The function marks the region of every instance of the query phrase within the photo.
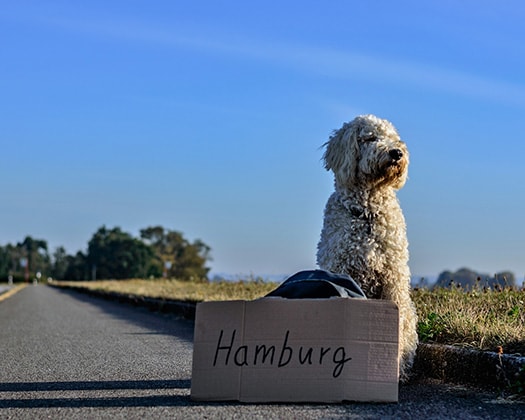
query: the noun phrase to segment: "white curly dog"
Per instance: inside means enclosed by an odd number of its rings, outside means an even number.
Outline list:
[[[334,132],[325,145],[326,149],[323,157],[326,169],[333,171],[335,179],[335,190],[326,204],[323,227],[317,253],[317,263],[321,269],[349,275],[360,285],[367,297],[394,301],[399,308],[400,322],[399,326],[400,336],[400,380],[406,381],[413,362],[418,340],[416,329],[417,318],[414,305],[410,296],[410,273],[408,265],[408,246],[405,221],[395,193],[406,183],[409,155],[406,146],[391,123],[372,115],[365,115],[357,117]]]

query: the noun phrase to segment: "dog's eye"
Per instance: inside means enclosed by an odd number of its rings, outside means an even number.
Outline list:
[[[368,142],[373,142],[378,140],[378,138],[374,135],[370,135],[372,136],[365,137],[363,140],[363,141]]]

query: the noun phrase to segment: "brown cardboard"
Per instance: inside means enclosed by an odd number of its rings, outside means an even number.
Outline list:
[[[322,299],[298,299],[264,298],[253,301],[206,302],[198,304],[196,312],[191,395],[192,399],[201,401],[236,400],[244,402],[330,402],[353,401],[398,402],[398,311],[396,305],[388,301],[340,298]]]

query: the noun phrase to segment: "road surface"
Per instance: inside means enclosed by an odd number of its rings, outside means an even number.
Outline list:
[[[194,403],[190,399],[193,323],[170,315],[157,314],[141,309],[43,285],[31,285],[0,303],[0,418],[25,419],[79,419],[120,418],[124,419],[205,418],[294,418],[298,419],[331,418],[466,419],[525,419],[525,404],[501,399],[495,394],[462,387],[431,383],[406,385],[400,388],[399,404],[282,404]]]

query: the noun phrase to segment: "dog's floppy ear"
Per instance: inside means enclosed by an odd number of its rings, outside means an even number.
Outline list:
[[[326,169],[334,172],[336,183],[342,185],[353,185],[357,180],[357,176],[359,157],[359,148],[357,138],[357,132],[355,129],[355,124],[345,123],[342,128],[334,131],[328,142],[323,145],[326,147],[323,157]]]

